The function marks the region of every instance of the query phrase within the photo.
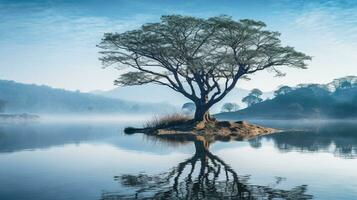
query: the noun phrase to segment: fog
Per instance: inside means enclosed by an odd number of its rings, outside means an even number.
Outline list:
[[[136,113],[127,114],[129,113],[105,114],[60,114],[33,114],[30,116],[38,116],[38,118],[19,119],[7,120],[4,122],[9,123],[13,122],[17,123],[19,122],[32,123],[52,123],[75,124],[112,124],[114,123],[132,125],[130,124],[135,124],[136,126],[140,126],[153,119],[162,116],[170,114],[169,112],[157,114],[153,113],[136,114]],[[312,118],[306,119],[267,119],[245,118],[234,119],[230,118],[220,118],[220,117],[216,120],[225,120],[232,121],[243,120],[252,123],[260,125],[292,130],[300,130],[302,127],[305,130],[311,128],[315,129],[324,126],[328,125],[330,126],[336,124],[347,124],[345,125],[353,124],[357,124],[357,118],[341,119]],[[0,125],[3,121],[0,121]]]
[[[142,123],[158,115],[150,114],[85,114],[87,115],[79,114],[58,114],[60,115],[52,114],[42,114],[38,117],[40,117],[37,121],[41,122],[42,123],[122,123]]]
[[[357,118],[345,119],[330,119],[316,118],[313,118],[309,119],[282,119],[284,120],[278,119],[246,119],[246,121],[257,124],[267,126],[271,126],[277,128],[292,130],[304,130],[317,129],[321,127],[339,125],[339,126],[344,124],[347,125],[353,125],[357,124]]]

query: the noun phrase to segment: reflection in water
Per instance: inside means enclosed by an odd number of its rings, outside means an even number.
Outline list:
[[[193,199],[218,199],[222,198],[231,199],[267,199],[280,196],[276,199],[307,199],[312,197],[322,199],[357,199],[357,188],[355,168],[357,159],[339,159],[341,158],[356,158],[357,140],[357,123],[336,123],[312,124],[310,128],[304,124],[292,124],[285,121],[278,126],[272,123],[258,124],[289,130],[298,130],[261,137],[248,142],[218,142],[213,146],[213,138],[180,138],[174,138],[174,143],[164,144],[161,138],[138,135],[125,136],[121,130],[129,124],[107,123],[46,123],[24,124],[0,124],[0,199],[54,199],[91,199],[111,199],[149,198],[176,199],[180,198]],[[190,159],[181,158],[188,152],[196,152]],[[276,180],[270,178],[275,175],[288,178],[285,182],[280,178]],[[303,153],[283,154],[288,151],[298,151]],[[325,152],[339,156],[335,157],[317,152]],[[110,177],[119,175],[113,182]],[[111,191],[102,193],[102,188]],[[245,174],[251,174],[251,176],[241,176]],[[223,156],[217,157],[218,152]]]
[[[67,144],[78,144],[82,142],[94,141],[108,137],[117,135],[117,130],[112,127],[100,126],[95,127],[85,124],[71,124],[67,125],[47,124],[41,124],[36,124],[0,125],[0,153],[23,151],[24,150],[31,150],[47,148],[55,146],[61,146]]]
[[[270,199],[274,198],[285,199],[311,199],[312,195],[306,194],[307,186],[303,185],[295,187],[289,190],[279,189],[276,187],[284,178],[278,178],[274,183],[267,186],[252,185],[248,183],[249,176],[240,176],[227,164],[221,159],[209,151],[209,145],[211,141],[201,137],[196,137],[193,142],[195,146],[195,154],[190,158],[180,163],[169,171],[161,174],[151,175],[141,173],[136,175],[126,174],[113,178],[120,183],[123,187],[127,189],[125,192],[103,192],[101,200],[128,199]],[[181,138],[180,142],[184,142]]]
[[[150,144],[136,141],[142,137],[132,138],[137,136],[126,137],[120,133],[124,125],[118,124],[38,124],[12,125],[0,125],[0,153],[16,152],[26,150],[42,149],[69,144],[74,144],[103,141],[117,147],[133,150],[137,150],[154,151],[151,145],[150,149],[144,147]],[[281,151],[286,152],[292,151],[307,152],[329,152],[339,157],[348,158],[357,158],[357,127],[356,123],[337,123],[315,124],[311,125],[307,124],[288,123],[275,124],[271,122],[265,124],[261,122],[261,125],[280,128],[288,130],[295,129],[299,130],[268,135],[249,140],[250,145],[255,148],[259,148],[266,145],[266,141],[273,141],[275,147]],[[169,146],[177,144],[180,139],[182,143],[188,142],[187,139],[175,138],[175,143]],[[150,138],[153,140],[163,138]]]
[[[158,149],[150,148],[150,144],[146,143],[141,143],[137,142],[143,138],[139,136],[126,137],[122,132],[124,125],[116,123],[114,124],[105,124],[97,123],[99,124],[74,123],[70,124],[60,123],[34,123],[32,124],[18,124],[14,125],[10,124],[0,124],[0,154],[5,153],[11,153],[31,150],[46,149],[54,147],[61,147],[72,144],[83,144],[90,143],[95,144],[102,143],[109,144],[116,147],[132,150],[143,150],[152,152],[159,151]]]
[[[282,151],[287,152],[291,151],[308,152],[327,152],[332,153],[336,156],[344,158],[357,158],[357,126],[353,124],[346,123],[342,124],[330,123],[332,124],[326,124],[314,129],[310,129],[303,131],[284,132],[257,138],[249,141],[251,146],[258,148],[262,146],[262,140],[266,139],[274,142],[275,147]]]

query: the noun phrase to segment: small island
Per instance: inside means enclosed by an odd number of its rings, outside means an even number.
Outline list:
[[[124,130],[126,134],[143,133],[152,136],[156,136],[161,138],[170,139],[190,139],[199,137],[203,137],[209,140],[225,141],[236,140],[241,140],[250,139],[258,136],[265,135],[277,132],[279,130],[272,128],[264,127],[257,125],[251,124],[247,122],[243,121],[218,121],[214,119],[210,121],[205,123],[201,122],[196,123],[188,118],[183,117],[177,114],[177,115],[164,116],[158,120],[154,120],[154,122],[148,123],[147,127],[141,128],[128,127]]]

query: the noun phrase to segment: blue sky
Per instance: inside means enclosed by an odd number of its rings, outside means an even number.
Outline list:
[[[264,21],[268,25],[268,29],[281,32],[283,43],[291,46],[312,56],[313,60],[309,64],[309,69],[305,70],[287,69],[287,76],[282,78],[271,78],[273,74],[262,72],[252,76],[252,81],[240,81],[238,87],[249,89],[256,87],[266,91],[273,90],[280,85],[286,84],[293,86],[300,83],[324,83],[336,78],[348,75],[357,75],[357,0],[314,1],[304,0],[281,0],[231,1],[227,0],[215,1],[182,1],[165,0],[155,1],[133,0],[78,1],[52,0],[33,1],[27,0],[0,0],[0,79],[8,79],[28,83],[43,84],[65,89],[87,91],[113,89],[113,80],[118,76],[119,72],[113,69],[102,69],[98,57],[98,50],[95,46],[100,40],[104,32],[121,32],[139,27],[142,23],[158,21],[161,15],[174,14],[190,15],[200,17],[209,17],[223,14],[231,16],[235,19],[247,18]]]

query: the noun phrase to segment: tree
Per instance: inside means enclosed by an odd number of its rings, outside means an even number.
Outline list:
[[[255,104],[262,102],[263,100],[260,96],[262,95],[262,91],[258,89],[254,89],[247,95],[249,96],[244,97],[242,100],[242,102],[246,103],[248,106],[249,107]]]
[[[239,109],[239,105],[235,103],[227,103],[223,104],[222,108],[222,112],[226,111],[228,112],[237,111]]]
[[[281,87],[277,90],[274,92],[275,97],[276,96],[280,96],[285,95],[293,90],[291,87],[287,86],[283,86]]]
[[[235,87],[238,80],[244,78],[258,71],[268,69],[279,75],[284,75],[279,67],[306,68],[306,61],[312,58],[287,46],[282,46],[278,32],[269,31],[265,29],[266,26],[264,22],[245,19],[236,21],[226,16],[213,17],[206,19],[177,15],[161,16],[161,22],[145,24],[140,28],[122,33],[105,33],[98,47],[102,49],[100,59],[105,67],[114,65],[118,69],[122,71],[119,78],[113,82],[118,85],[140,85],[150,83],[166,86],[190,99],[196,106],[194,121],[210,121],[209,109],[215,104],[221,100]]]
[[[194,103],[190,102],[186,102],[188,103],[183,104],[182,109],[183,112],[187,114],[191,114],[195,111],[196,107]]]
[[[119,182],[122,187],[124,188],[125,192],[103,192],[101,200],[124,199],[297,199],[304,200],[311,199],[314,197],[307,193],[308,185],[298,185],[290,189],[279,189],[279,185],[283,179],[278,178],[271,184],[267,186],[259,185],[249,184],[249,176],[241,176],[228,164],[223,160],[209,151],[210,142],[195,139],[194,144],[195,148],[195,152],[193,156],[179,163],[174,167],[167,171],[159,174],[147,174],[143,173],[135,174],[123,174],[119,176],[115,176],[114,180]]]
[[[250,95],[252,95],[259,98],[263,93],[261,90],[254,88],[256,89],[251,90]]]
[[[346,76],[341,78],[335,79],[330,83],[328,85],[332,88],[336,90],[346,89],[356,87],[357,85],[357,76]]]
[[[345,89],[352,88],[352,83],[346,80],[347,81],[342,81],[338,86],[337,90]]]
[[[248,107],[249,107],[257,103],[258,103],[257,100],[258,99],[254,96],[250,95],[247,96],[242,99],[242,102],[246,103]]]

